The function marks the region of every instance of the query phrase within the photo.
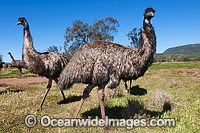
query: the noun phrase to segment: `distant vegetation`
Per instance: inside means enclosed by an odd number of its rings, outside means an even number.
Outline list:
[[[156,53],[154,62],[187,62],[196,61],[200,61],[200,53],[195,53],[193,54],[157,54]]]
[[[166,50],[161,54],[156,54],[154,62],[185,62],[196,61],[200,61],[200,44],[191,44],[189,45],[185,45],[177,47],[171,48],[169,48]]]
[[[2,56],[0,52],[0,62],[2,62]]]
[[[200,53],[200,44],[188,44],[190,45],[185,45],[172,48],[167,48],[169,49],[165,50],[163,54],[196,54]]]
[[[44,51],[49,51],[56,52],[60,53],[62,49],[62,47],[60,46],[50,46]]]

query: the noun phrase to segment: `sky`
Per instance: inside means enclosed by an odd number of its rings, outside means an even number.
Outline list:
[[[114,37],[114,43],[118,43],[126,46],[130,45],[130,41],[127,36],[128,32],[135,28],[142,28],[143,15],[145,8],[151,7],[156,11],[155,16],[151,21],[156,33],[157,41],[156,53],[162,53],[168,48],[182,45],[200,43],[200,37],[199,33],[200,29],[200,0],[0,0],[0,53],[3,57],[3,62],[10,62],[11,60],[7,53],[11,52],[16,60],[22,60],[23,42],[23,26],[16,26],[19,17],[25,17],[29,24],[30,30],[33,40],[33,44],[35,49],[40,52],[44,52],[49,46],[64,46],[65,37],[64,36],[67,27],[72,27],[72,23],[76,20],[80,20],[91,25],[95,20],[105,19],[107,17],[112,17],[118,20],[119,23],[118,32]]]

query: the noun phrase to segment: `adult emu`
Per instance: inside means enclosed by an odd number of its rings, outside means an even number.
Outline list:
[[[11,58],[11,67],[15,67],[19,69],[18,70],[21,77],[22,72],[22,68],[26,68],[25,63],[23,60],[15,60],[11,53],[9,51],[8,55],[9,54]]]
[[[39,108],[38,107],[38,111],[41,110],[42,110],[42,106],[49,91],[52,85],[52,80],[54,80],[57,84],[58,82],[58,78],[61,72],[68,62],[62,54],[55,52],[48,52],[40,53],[35,50],[33,46],[32,38],[29,30],[29,26],[25,18],[23,16],[21,19],[20,17],[16,25],[20,25],[20,24],[24,26],[24,38],[23,55],[23,59],[25,63],[27,69],[31,72],[37,74],[41,76],[44,76],[49,79],[46,89],[46,91]],[[64,94],[62,90],[61,91],[64,100],[66,99]]]
[[[83,92],[83,95],[79,105],[74,115],[76,119],[85,99],[89,96],[89,94],[94,87],[98,85],[98,98],[100,105],[102,118],[105,119],[104,94],[104,90],[105,86],[112,89],[118,86],[121,79],[125,80],[129,80],[136,79],[144,74],[148,68],[152,63],[154,55],[156,51],[156,37],[152,26],[150,21],[154,16],[155,11],[151,8],[146,8],[144,15],[143,27],[142,31],[143,45],[140,49],[135,50],[135,49],[114,43],[103,41],[98,40],[90,42],[82,46],[73,56],[60,75],[58,85],[60,90],[68,89],[71,86],[76,83],[82,83],[89,84]]]

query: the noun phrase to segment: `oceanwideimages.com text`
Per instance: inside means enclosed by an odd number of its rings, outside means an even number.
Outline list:
[[[60,119],[54,118],[49,117],[51,116],[45,115],[41,117],[39,121],[40,125],[44,127],[124,127],[129,130],[133,129],[135,127],[175,127],[175,120],[173,119],[149,119],[151,120],[143,119],[109,119],[107,115],[105,118],[105,120],[103,119],[98,118],[98,116],[92,119],[90,116],[86,119],[76,119],[64,118],[66,119],[58,118]],[[33,115],[28,115],[27,117],[26,115],[25,122],[26,126],[31,127],[35,126],[37,123],[37,118]]]

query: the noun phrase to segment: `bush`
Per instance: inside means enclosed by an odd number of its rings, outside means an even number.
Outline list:
[[[123,95],[122,88],[121,90],[120,86],[117,87],[113,89],[109,89],[106,85],[104,93],[105,95],[105,99],[106,101],[110,99],[111,98],[115,97],[119,97]]]
[[[152,99],[153,103],[154,106],[162,108],[163,113],[165,111],[169,111],[171,110],[173,105],[174,105],[173,98],[173,96],[164,91],[158,91],[153,97]]]

